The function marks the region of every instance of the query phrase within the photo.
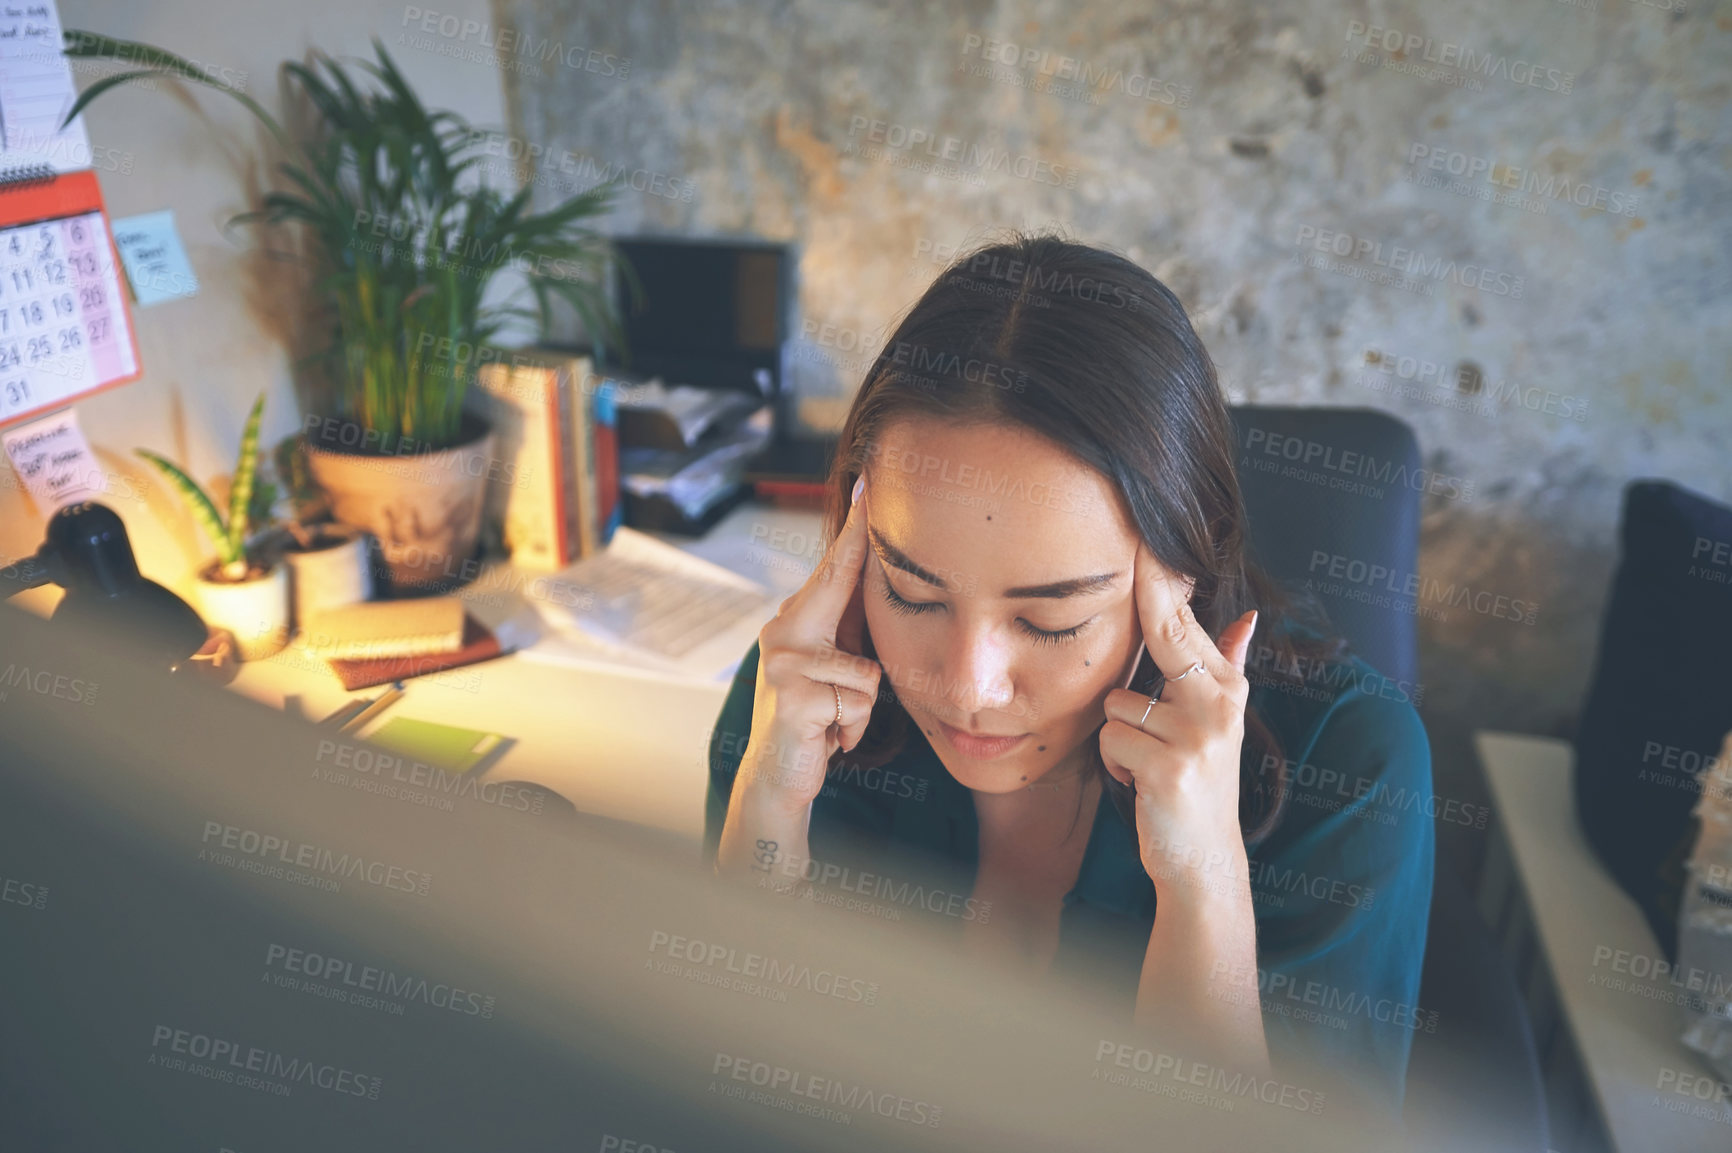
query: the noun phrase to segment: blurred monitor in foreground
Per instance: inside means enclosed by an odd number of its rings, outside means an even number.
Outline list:
[[[1196,1061],[1169,1039],[1138,1033],[1078,991],[1012,980],[969,964],[920,926],[726,884],[699,867],[697,847],[579,813],[534,787],[436,774],[406,786],[390,755],[221,690],[158,673],[100,638],[0,606],[0,1046],[0,1148],[11,1150],[509,1150],[1258,1149],[1391,1149],[1401,1138],[1356,1113],[1324,1067],[1261,1077]]]

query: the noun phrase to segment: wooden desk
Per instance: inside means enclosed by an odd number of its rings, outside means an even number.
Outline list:
[[[401,716],[495,731],[513,739],[513,746],[485,772],[488,778],[532,781],[562,794],[580,810],[674,832],[701,842],[709,737],[729,682],[699,682],[600,664],[550,663],[546,650],[558,646],[551,633],[526,650],[473,666],[409,680],[405,697],[380,719]],[[701,539],[661,538],[768,586],[773,595],[760,619],[743,620],[728,632],[742,657],[782,599],[804,582],[818,558],[811,544],[821,527],[818,513],[748,504],[738,508]],[[376,696],[380,688],[347,693],[324,661],[291,647],[271,659],[245,664],[231,688],[281,709],[298,703],[308,716],[323,717],[357,695]],[[535,610],[523,596],[476,591],[518,586],[516,582],[491,582],[484,577],[460,594],[489,626],[534,627]]]
[[[1686,1076],[1717,1083],[1713,1071],[1679,1041],[1681,1012],[1666,999],[1677,991],[1666,979],[1643,976],[1664,956],[1637,907],[1593,856],[1576,819],[1572,785],[1573,750],[1566,741],[1515,734],[1478,732],[1474,740],[1491,789],[1497,817],[1480,892],[1481,913],[1500,934],[1527,996],[1546,1075],[1554,1147],[1562,1153],[1694,1153],[1732,1149],[1732,1114],[1677,1088]]]

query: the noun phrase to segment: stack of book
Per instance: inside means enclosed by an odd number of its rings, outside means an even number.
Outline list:
[[[319,610],[304,623],[298,643],[307,651],[327,660],[346,690],[350,691],[469,665],[501,655],[504,650],[496,633],[467,613],[463,601],[452,595],[401,600],[364,602]]]
[[[547,350],[519,350],[482,368],[477,376],[482,408],[493,421],[499,459],[491,470],[487,518],[501,526],[503,541],[515,566],[550,572],[601,550],[622,520],[617,395],[619,380],[596,372],[590,357]]]

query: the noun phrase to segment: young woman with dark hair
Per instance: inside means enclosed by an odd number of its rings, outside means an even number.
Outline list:
[[[1171,291],[1120,255],[1047,236],[984,246],[944,270],[900,323],[866,375],[844,426],[829,483],[826,556],[806,584],[785,602],[741,664],[712,739],[706,847],[716,870],[781,886],[831,875],[842,860],[871,869],[882,898],[915,892],[982,962],[1072,977],[1126,1004],[1138,1023],[1179,1029],[1233,1068],[1267,1069],[1271,1056],[1324,1057],[1390,1110],[1399,1110],[1413,1029],[1426,1026],[1416,1001],[1432,880],[1434,831],[1423,811],[1388,798],[1431,796],[1425,729],[1411,706],[1359,688],[1378,674],[1335,637],[1314,602],[1286,593],[1249,561],[1232,423],[1209,356]]]

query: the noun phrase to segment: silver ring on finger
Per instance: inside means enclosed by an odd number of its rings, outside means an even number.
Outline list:
[[[835,695],[836,703],[836,714],[834,723],[839,727],[842,723],[843,719],[842,712],[842,704],[839,689],[836,685],[832,684],[833,691]]]
[[[1197,660],[1188,668],[1182,673],[1176,676],[1166,678],[1168,683],[1174,683],[1204,669],[1204,664],[1201,660]]]
[[[1145,712],[1138,722],[1139,729],[1141,729],[1154,704],[1158,703],[1158,697],[1151,697],[1148,702]]]

